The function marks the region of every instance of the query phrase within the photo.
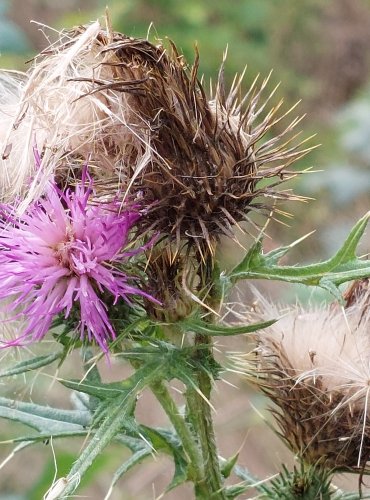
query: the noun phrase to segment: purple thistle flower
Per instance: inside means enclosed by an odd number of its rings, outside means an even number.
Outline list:
[[[68,317],[74,304],[78,304],[80,311],[80,334],[82,339],[86,334],[90,342],[93,338],[103,350],[107,352],[107,340],[115,338],[115,332],[107,314],[107,307],[101,297],[103,292],[107,291],[114,296],[114,305],[120,297],[130,304],[129,295],[140,295],[154,301],[152,297],[129,283],[129,277],[116,266],[132,256],[145,250],[147,245],[128,251],[123,249],[128,245],[129,231],[140,217],[137,205],[124,208],[118,201],[104,204],[88,203],[93,190],[92,180],[85,172],[81,183],[72,191],[61,192],[55,184],[50,185],[45,197],[31,205],[23,215],[17,218],[11,205],[3,205],[0,226],[0,299],[11,299],[9,309],[15,317],[24,316],[27,321],[26,327],[16,340],[2,343],[8,345],[19,345],[25,341],[36,341],[42,339],[48,331],[55,316],[62,312]]]

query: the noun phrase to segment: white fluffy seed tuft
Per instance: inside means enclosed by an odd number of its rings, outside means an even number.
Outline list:
[[[0,166],[0,199],[13,200],[21,194],[20,212],[24,210],[31,202],[42,194],[49,180],[60,173],[73,177],[73,168],[89,161],[95,177],[112,178],[125,181],[126,162],[140,170],[149,162],[148,147],[148,127],[141,117],[136,116],[130,105],[130,94],[110,88],[104,89],[104,81],[111,84],[115,77],[114,72],[115,52],[104,52],[104,45],[99,38],[101,26],[96,22],[74,34],[61,33],[59,41],[36,57],[33,66],[23,78],[15,77],[4,72],[0,73],[0,118],[5,117],[0,129],[0,151],[3,157]],[[41,155],[41,165],[35,165],[34,149]],[[98,92],[94,82],[99,82]]]

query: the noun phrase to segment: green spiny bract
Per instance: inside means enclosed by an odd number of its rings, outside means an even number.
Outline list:
[[[259,498],[263,499],[280,500],[331,500],[331,495],[330,486],[331,474],[324,470],[319,466],[309,466],[301,462],[300,467],[294,467],[293,471],[289,472],[287,468],[283,465],[283,470],[278,477],[272,480],[268,486],[262,486],[261,489],[265,491]]]

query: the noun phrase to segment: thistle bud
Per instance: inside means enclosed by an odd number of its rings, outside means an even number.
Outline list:
[[[149,290],[154,292],[159,303],[154,303],[147,300],[146,309],[149,315],[155,320],[166,323],[174,323],[184,318],[188,317],[197,306],[196,302],[193,299],[198,288],[199,280],[194,260],[189,256],[176,251],[169,246],[164,246],[160,244],[151,251],[145,269],[148,281],[147,286]]]

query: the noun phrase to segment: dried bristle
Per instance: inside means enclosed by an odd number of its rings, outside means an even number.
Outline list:
[[[79,28],[69,33],[62,34],[59,41],[37,56],[27,78],[7,137],[1,140],[2,152],[12,149],[1,165],[2,173],[9,172],[7,182],[3,183],[1,195],[2,199],[11,199],[22,193],[23,199],[20,210],[25,209],[28,204],[43,193],[46,185],[51,178],[56,177],[59,182],[70,183],[80,167],[88,162],[90,172],[98,182],[101,177],[105,186],[112,180],[115,190],[119,184],[127,185],[132,166],[139,169],[149,161],[149,125],[130,108],[131,93],[111,90],[111,86],[116,79],[115,64],[120,62],[111,51],[109,55],[109,65],[105,64],[107,55],[103,51],[109,40],[97,22],[87,27]],[[34,147],[42,157],[40,168],[35,165]],[[133,83],[127,83],[132,91],[136,87]],[[17,171],[17,176],[9,174]],[[125,84],[119,83],[120,88]]]
[[[253,382],[257,384],[277,406],[272,411],[279,424],[281,434],[292,450],[308,463],[315,464],[319,461],[327,468],[335,470],[361,470],[369,459],[370,447],[370,429],[368,413],[370,408],[369,394],[370,390],[370,355],[369,318],[361,303],[346,310],[339,308],[330,310],[322,309],[306,312],[298,308],[280,319],[275,325],[256,335],[258,348],[244,359],[239,359],[239,364]],[[278,309],[263,301],[269,318],[278,316]]]
[[[264,198],[290,198],[289,192],[276,192],[275,185],[294,175],[287,167],[310,149],[297,142],[291,132],[300,120],[296,118],[274,137],[262,142],[269,132],[288,113],[278,116],[281,102],[266,112],[265,107],[271,96],[264,100],[262,96],[267,80],[258,88],[255,81],[244,100],[240,98],[242,78],[237,78],[229,94],[225,94],[221,71],[215,94],[210,102],[198,78],[198,53],[191,69],[172,43],[169,50],[144,40],[104,31],[97,22],[61,35],[61,39],[37,57],[30,71],[9,136],[2,144],[3,151],[15,142],[16,132],[22,136],[22,154],[11,153],[3,163],[1,170],[11,172],[17,168],[19,173],[14,179],[11,175],[3,188],[3,198],[10,198],[23,190],[26,195],[20,210],[42,193],[50,177],[55,175],[59,181],[69,183],[81,164],[88,160],[98,188],[107,194],[119,188],[142,193],[152,208],[145,219],[148,225],[175,239],[179,248],[184,239],[197,246],[200,252],[209,249],[212,254],[214,242],[221,233],[231,234],[233,225],[247,218],[250,210],[259,210],[265,206]],[[42,155],[41,168],[35,170],[33,158],[34,145]]]

